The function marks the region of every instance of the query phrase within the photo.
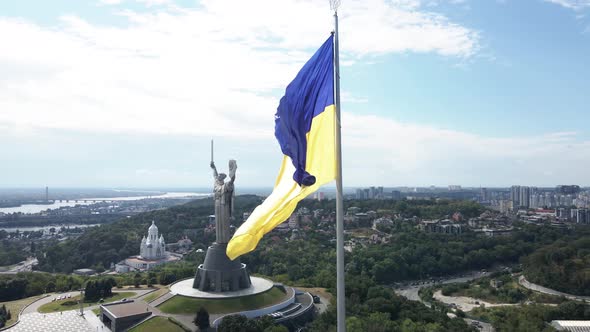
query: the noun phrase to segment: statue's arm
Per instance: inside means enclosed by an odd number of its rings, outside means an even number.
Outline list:
[[[210,164],[210,166],[213,170],[214,179],[217,179],[218,177],[218,173],[215,165],[213,161]]]

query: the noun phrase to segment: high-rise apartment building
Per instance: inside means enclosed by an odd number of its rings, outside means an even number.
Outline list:
[[[488,193],[487,188],[481,188],[480,191],[481,201],[483,202],[485,202],[489,201],[489,197]]]
[[[520,205],[520,186],[512,186],[511,188],[510,195],[510,199],[512,203],[513,209],[517,209]]]
[[[528,208],[530,207],[530,188],[525,186],[521,186],[523,187],[520,187],[520,197],[519,202],[520,200],[520,206]]]
[[[358,200],[360,200],[364,199],[363,195],[364,193],[363,189],[359,189],[361,188],[357,189],[356,188],[356,193],[355,198]]]

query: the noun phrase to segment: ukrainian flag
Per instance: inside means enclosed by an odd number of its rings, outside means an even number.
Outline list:
[[[262,236],[286,220],[294,211],[298,202],[317,190],[322,185],[335,179],[337,162],[335,145],[336,113],[334,98],[334,73],[333,34],[325,42],[321,47],[303,67],[294,80],[287,86],[285,94],[281,99],[275,118],[275,134],[284,155],[281,168],[272,193],[264,202],[255,209],[247,220],[238,229],[228,244],[226,254],[232,260],[255,249]]]

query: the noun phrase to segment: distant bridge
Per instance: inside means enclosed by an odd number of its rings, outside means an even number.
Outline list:
[[[93,200],[85,199],[81,199],[79,200],[59,200],[60,203],[64,203],[63,202],[69,203],[70,201],[76,203],[101,203],[114,202],[117,200]]]

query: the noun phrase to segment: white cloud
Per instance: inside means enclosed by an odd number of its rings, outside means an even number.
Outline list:
[[[590,0],[544,0],[544,1],[552,3],[557,4],[570,9],[579,10],[590,7]]]
[[[517,184],[518,183],[554,186],[557,182],[590,184],[590,178],[584,176],[587,163],[590,159],[590,141],[581,141],[576,133],[555,133],[526,137],[504,138],[490,137],[421,125],[405,124],[381,117],[344,113],[342,121],[343,127],[344,170],[348,173],[347,187],[371,184],[398,185],[445,185],[456,183],[475,186],[479,185],[490,186]],[[553,173],[551,177],[546,176],[547,171]]]
[[[142,3],[148,7],[165,5],[172,4],[172,0],[135,0],[136,2],[141,3]]]
[[[203,0],[199,9],[188,9],[171,6],[145,13],[117,9],[117,14],[129,20],[126,27],[115,27],[93,24],[75,15],[62,16],[58,26],[47,28],[23,19],[0,18],[0,43],[4,46],[0,56],[0,122],[18,126],[115,132],[131,131],[191,135],[209,135],[222,132],[235,137],[259,137],[272,131],[272,114],[276,108],[276,96],[269,97],[269,92],[283,89],[310,55],[327,37],[332,27],[332,17],[325,1],[284,1],[264,0],[243,2]],[[383,0],[358,1],[349,1],[341,9],[343,61],[350,65],[367,57],[394,52],[432,52],[447,56],[466,57],[477,51],[478,33],[449,21],[441,15],[418,11],[415,4],[395,7]],[[167,0],[138,0],[150,4],[165,4]],[[352,101],[365,102],[362,98],[344,95]]]
[[[170,5],[173,4],[172,0],[133,0],[134,2],[143,4],[149,7],[166,5]],[[122,4],[125,0],[99,0],[99,4],[104,5],[118,5]]]
[[[99,4],[106,5],[116,5],[121,4],[123,0],[99,0]]]
[[[326,1],[254,1],[204,0],[198,9],[178,8],[172,5],[141,13],[117,9],[116,13],[128,21],[126,26],[118,27],[93,24],[76,15],[62,16],[58,26],[43,27],[23,19],[0,18],[0,130],[2,135],[23,136],[40,129],[82,131],[106,134],[167,134],[180,137],[222,137],[235,143],[234,157],[245,156],[243,171],[252,170],[277,148],[273,138],[273,114],[277,106],[276,91],[282,91],[313,51],[327,38],[332,27],[332,19]],[[494,138],[426,126],[404,124],[389,118],[343,112],[344,166],[347,186],[371,184],[489,184],[531,183],[551,172],[564,182],[586,172],[583,167],[590,158],[590,143],[580,141],[572,132],[516,138]],[[425,11],[422,1],[397,1],[398,7],[385,0],[345,1],[340,10],[342,59],[352,66],[356,63],[375,61],[375,56],[397,52],[426,52],[462,59],[478,52],[479,33],[451,21],[442,15]],[[173,165],[146,167],[137,165],[129,175],[118,174],[120,179],[162,177],[179,184],[189,182],[195,174],[182,171],[175,174]],[[261,173],[242,180],[244,184],[263,185],[274,177],[274,167],[263,166]],[[371,104],[368,99],[345,90],[341,98],[347,103]]]

